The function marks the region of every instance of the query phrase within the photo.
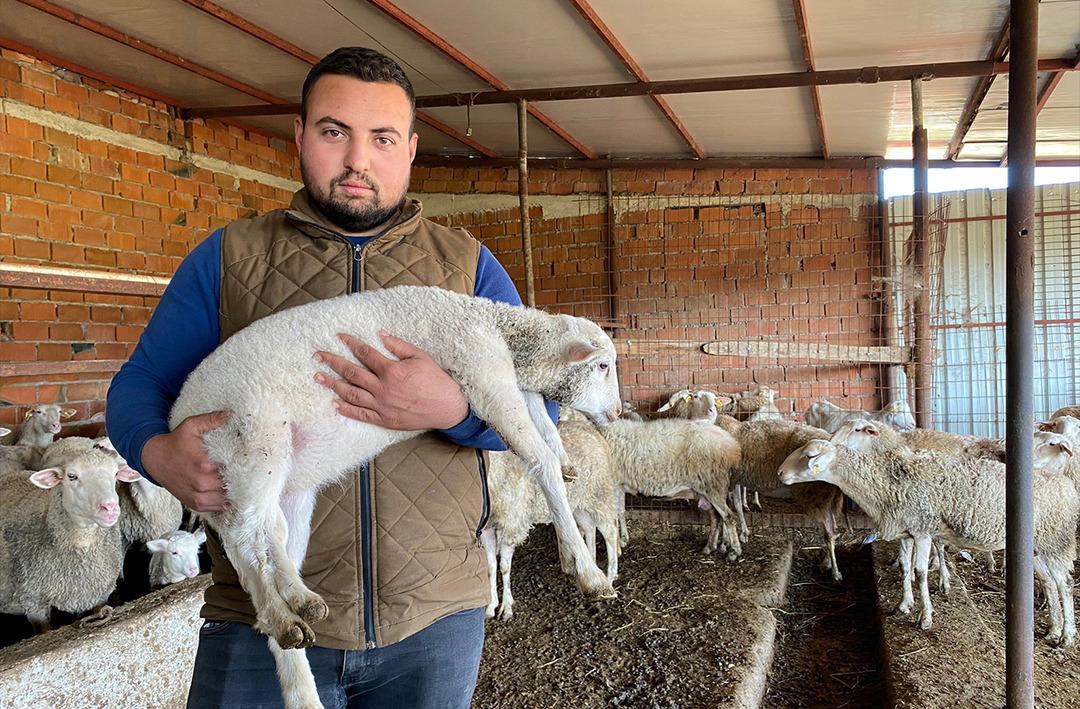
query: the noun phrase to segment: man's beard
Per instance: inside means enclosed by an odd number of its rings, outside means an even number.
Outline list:
[[[310,177],[301,160],[302,177],[311,202],[330,222],[345,232],[361,232],[368,231],[384,223],[400,210],[404,203],[408,186],[407,182],[399,198],[391,204],[382,204],[380,198],[380,188],[363,176],[354,176],[352,172],[347,172],[332,180],[328,192],[322,192]],[[345,180],[360,182],[372,189],[374,199],[367,203],[335,195],[334,190],[337,185]]]

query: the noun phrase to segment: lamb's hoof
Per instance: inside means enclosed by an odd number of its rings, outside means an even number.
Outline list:
[[[513,616],[513,609],[512,605],[503,604],[499,610],[498,617],[499,621],[504,622],[511,620]]]
[[[733,550],[729,550],[725,557],[728,562],[734,562],[740,557],[740,553]]]
[[[843,576],[838,570],[834,570],[831,575],[834,582],[841,583],[843,580]]]
[[[491,619],[495,618],[496,614],[496,607],[492,606],[488,606],[485,611],[485,619]]]
[[[305,622],[297,620],[282,632],[275,634],[275,638],[282,649],[299,649],[309,647],[313,645],[315,640],[315,635],[311,628]]]
[[[900,616],[905,616],[910,614],[912,609],[912,604],[909,604],[901,602],[896,608],[893,615]]]
[[[1063,637],[1058,647],[1070,647],[1074,645],[1076,637],[1076,632],[1072,631],[1071,633],[1066,633]]]
[[[702,549],[701,554],[708,556],[712,555],[715,549],[708,544]]]
[[[739,538],[740,542],[745,543],[749,541],[749,536],[750,538],[749,532],[741,532],[739,536]]]
[[[927,614],[923,614],[920,618],[919,626],[921,630],[930,630],[932,627],[932,616]]]
[[[1046,634],[1044,638],[1048,643],[1054,646],[1060,646],[1062,643],[1062,636],[1059,630],[1056,632],[1052,631]]]
[[[297,610],[297,614],[305,621],[309,622],[316,622],[324,620],[328,616],[329,610],[327,605],[320,597],[316,596],[303,603]]]

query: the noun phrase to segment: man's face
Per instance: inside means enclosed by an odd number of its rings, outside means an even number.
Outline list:
[[[303,181],[315,206],[333,223],[347,233],[366,231],[386,221],[402,205],[409,183],[409,174],[417,143],[417,135],[410,132],[412,118],[409,101],[403,89],[395,84],[364,82],[352,77],[337,75],[324,75],[317,80],[309,94],[306,121],[296,118],[295,138],[300,157]]]

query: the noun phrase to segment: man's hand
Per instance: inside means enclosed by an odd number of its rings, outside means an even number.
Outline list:
[[[334,403],[338,412],[350,418],[394,430],[448,429],[460,423],[468,414],[468,403],[460,387],[428,354],[412,345],[385,333],[380,333],[383,344],[398,360],[389,359],[367,344],[347,334],[338,336],[360,363],[323,351],[315,353],[315,361],[327,364],[341,379],[334,378],[321,373],[315,375],[316,381],[334,391],[339,398]]]
[[[196,512],[218,512],[226,509],[227,501],[217,464],[210,460],[202,439],[204,434],[225,424],[231,415],[227,410],[187,417],[171,432],[155,436],[147,441],[143,448],[141,459],[143,467],[151,477],[181,501],[187,507]]]

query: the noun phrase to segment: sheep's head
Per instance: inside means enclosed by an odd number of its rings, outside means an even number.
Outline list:
[[[672,394],[667,402],[656,411],[661,412],[665,412],[671,410],[675,410],[677,407],[689,405],[694,399],[693,393],[688,389],[683,389]]]
[[[109,527],[116,523],[120,513],[116,481],[130,482],[138,477],[137,473],[128,473],[121,468],[115,455],[103,450],[89,449],[59,466],[34,472],[28,477],[31,483],[43,490],[61,486],[62,504],[66,512],[78,526],[89,527],[95,525]]]
[[[151,553],[159,559],[166,574],[170,578],[192,578],[200,574],[199,551],[206,538],[204,529],[200,529],[193,533],[180,530],[174,531],[165,537],[147,542],[146,546]]]
[[[886,422],[895,429],[901,431],[908,431],[916,429],[916,423],[907,402],[902,399],[891,401],[885,408],[882,409],[882,413]]]
[[[837,452],[837,445],[828,440],[812,440],[789,455],[782,464],[779,471],[783,483],[789,485],[803,482],[820,481],[831,482],[831,467]]]
[[[76,413],[75,409],[63,408],[54,404],[36,406],[27,411],[24,418],[24,425],[33,427],[37,430],[57,435],[61,430],[61,420],[73,417]]]
[[[751,394],[760,398],[767,400],[770,404],[774,402],[776,396],[779,392],[766,385],[759,385]]]
[[[851,450],[862,451],[870,450],[881,440],[882,432],[882,426],[869,420],[860,418],[851,420],[845,423],[836,430],[831,439],[833,443],[843,446]]]
[[[1038,431],[1035,435],[1033,454],[1033,466],[1054,472],[1061,472],[1068,466],[1075,454],[1075,449],[1071,440],[1062,434],[1044,431]]]
[[[561,336],[557,350],[560,360],[558,368],[558,380],[551,389],[542,392],[546,397],[579,410],[597,425],[604,425],[618,418],[622,411],[622,407],[616,370],[616,351],[610,337],[596,324],[584,318],[562,315],[565,330]]]
[[[1073,442],[1080,442],[1080,419],[1067,415],[1065,416],[1058,416],[1048,421],[1039,424],[1038,430],[1060,434],[1068,438]]]

